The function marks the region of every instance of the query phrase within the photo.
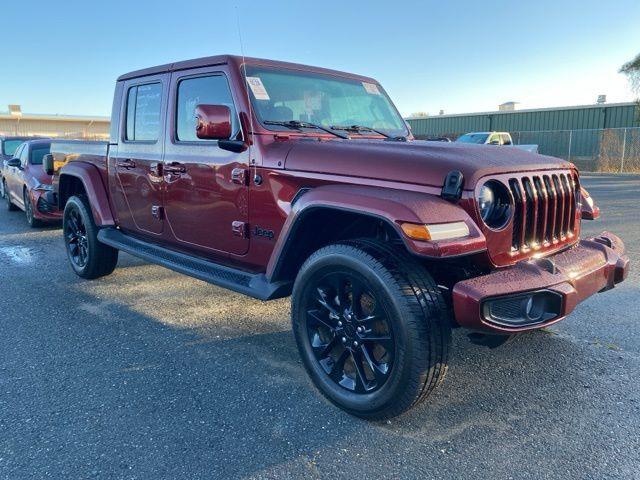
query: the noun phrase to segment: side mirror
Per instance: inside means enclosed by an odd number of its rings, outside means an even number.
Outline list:
[[[231,112],[229,107],[224,105],[210,105],[202,104],[196,106],[195,110],[196,124],[196,134],[199,139],[226,140],[230,138],[232,134],[231,119]]]
[[[15,167],[20,168],[21,166],[21,162],[19,158],[13,158],[7,161],[7,166],[11,167]]]
[[[46,154],[43,158],[43,168],[46,174],[49,175],[53,175],[54,173],[54,162],[53,155],[49,153],[50,154]]]

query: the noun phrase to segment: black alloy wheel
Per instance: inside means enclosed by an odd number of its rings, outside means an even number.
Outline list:
[[[447,306],[437,285],[425,267],[397,244],[373,239],[357,239],[329,245],[318,250],[307,259],[298,272],[293,289],[291,314],[293,331],[303,364],[315,386],[330,401],[351,414],[373,420],[387,419],[401,414],[422,400],[444,380],[451,337],[451,326]]]
[[[87,265],[89,254],[87,231],[84,221],[78,209],[71,209],[65,219],[64,231],[64,235],[68,253],[71,261],[77,268],[82,269]]]
[[[111,274],[117,266],[118,256],[118,250],[99,242],[98,237],[99,228],[95,223],[88,199],[83,195],[76,195],[69,198],[65,205],[63,216],[63,234],[68,258],[72,268],[77,275],[86,279],[94,279]]]
[[[388,320],[388,314],[374,295],[364,279],[349,271],[335,271],[317,279],[312,289],[317,293],[309,297],[305,307],[307,334],[316,359],[331,380],[346,390],[357,393],[371,393],[382,387],[389,377],[394,363],[395,350],[393,330]]]

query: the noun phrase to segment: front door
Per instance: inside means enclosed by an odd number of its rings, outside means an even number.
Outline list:
[[[241,132],[233,98],[225,72],[218,69],[205,68],[188,72],[174,72],[172,76],[165,146],[164,169],[165,193],[166,237],[182,249],[189,249],[205,255],[227,254],[242,255],[248,251],[249,243],[246,227],[248,219],[248,152],[235,153],[220,149],[216,140],[200,140],[196,137],[194,110],[198,104],[227,105],[231,110],[234,136]]]
[[[162,165],[163,155],[162,133],[164,128],[168,74],[127,81],[124,86],[123,101],[123,114],[119,144],[111,151],[109,161],[109,170],[113,175],[110,185],[119,223],[122,228],[138,234],[156,236],[162,233],[164,226],[162,201],[163,189]]]
[[[18,158],[20,161],[20,166],[12,167],[6,167],[6,171],[4,173],[4,179],[6,184],[7,190],[5,193],[15,205],[23,206],[23,194],[22,196],[24,181],[23,179],[25,166],[28,165],[28,158],[29,150],[26,144],[22,144],[16,151],[13,158]]]

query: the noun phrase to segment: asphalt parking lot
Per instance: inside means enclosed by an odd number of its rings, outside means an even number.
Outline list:
[[[22,213],[0,211],[0,478],[422,478],[640,478],[640,211],[637,206],[640,177],[585,176],[583,181],[604,212],[600,221],[583,223],[586,235],[609,229],[624,238],[633,263],[629,280],[614,290],[591,298],[566,320],[546,331],[528,334],[494,351],[470,344],[462,331],[455,331],[449,374],[443,386],[425,403],[407,415],[385,423],[370,423],[353,418],[327,403],[311,386],[300,362],[290,330],[288,300],[262,303],[146,263],[123,254],[115,274],[92,283],[78,279],[67,265],[59,229],[29,230]]]

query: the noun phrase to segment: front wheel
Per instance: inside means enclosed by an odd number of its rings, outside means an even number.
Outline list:
[[[118,258],[118,250],[113,248],[98,241],[97,236],[99,230],[94,221],[88,201],[84,196],[72,196],[66,203],[63,216],[63,231],[68,259],[75,273],[79,276],[86,279],[94,279],[108,275],[114,271]]]
[[[39,227],[43,224],[39,220],[34,217],[33,205],[29,194],[26,188],[23,193],[23,199],[25,207],[25,215],[28,223],[30,227],[35,228]]]
[[[380,420],[399,415],[425,398],[445,377],[451,334],[444,301],[435,283],[425,268],[398,248],[374,240],[358,240],[328,246],[314,253],[301,268],[293,289],[292,324],[299,351],[306,369],[317,388],[332,402],[349,413],[369,419]]]

